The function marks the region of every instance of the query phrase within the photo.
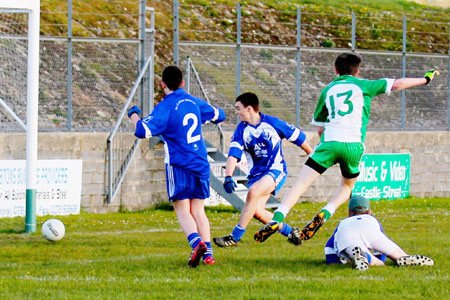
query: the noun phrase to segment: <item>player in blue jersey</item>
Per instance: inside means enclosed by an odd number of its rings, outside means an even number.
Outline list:
[[[271,195],[278,192],[286,180],[287,170],[282,151],[282,139],[284,138],[302,148],[307,154],[311,153],[312,149],[306,140],[306,136],[301,130],[290,124],[275,117],[259,113],[259,99],[254,93],[245,93],[237,97],[235,104],[236,112],[241,121],[232,136],[225,174],[224,189],[229,193],[234,192],[236,184],[232,178],[236,165],[240,161],[243,154],[245,155],[249,166],[247,198],[238,223],[230,235],[214,238],[215,244],[221,247],[235,246],[242,238],[250,221],[254,217],[265,224],[271,220],[273,214],[264,208]],[[300,231],[297,227],[292,228],[284,223],[279,228],[280,233],[288,237],[288,241],[296,246],[300,244]]]
[[[139,116],[140,110],[135,106],[129,110],[128,115],[135,126],[135,135],[139,138],[150,138],[157,135],[161,135],[164,142],[166,171],[167,189],[169,199],[173,204],[179,223],[188,240],[192,250],[188,265],[195,268],[203,257],[203,263],[214,264],[210,239],[210,225],[204,209],[204,200],[210,196],[209,183],[210,165],[207,159],[207,150],[202,136],[201,125],[208,121],[219,123],[226,119],[223,109],[211,106],[206,102],[190,95],[183,90],[184,83],[181,70],[175,66],[169,66],[163,70],[161,84],[166,96],[154,109],[151,114],[141,120]]]
[[[364,144],[367,125],[369,121],[372,98],[383,93],[389,94],[392,90],[400,90],[430,83],[439,72],[433,69],[425,73],[424,77],[418,78],[411,78],[368,80],[357,78],[359,71],[360,57],[352,53],[342,53],[335,59],[335,71],[338,76],[322,90],[317,104],[312,123],[318,126],[320,141],[301,170],[295,182],[288,192],[284,194],[281,204],[275,212],[272,221],[259,229],[254,236],[255,241],[263,242],[277,231],[278,227],[309,186],[329,168],[339,162],[342,178],[339,189],[323,208],[301,231],[301,240],[311,239],[317,231],[334,213],[337,208],[349,199],[359,173],[359,166],[364,150]]]
[[[419,266],[430,266],[434,264],[431,258],[421,255],[408,255],[396,244],[385,235],[381,225],[377,219],[371,215],[370,203],[368,199],[358,195],[350,197],[348,208],[348,217],[340,222],[331,238],[327,242],[325,248],[326,264],[339,263],[345,263],[352,261],[356,269],[362,271],[366,270],[371,266],[383,266],[386,259],[386,256],[393,260],[400,266],[418,265]]]

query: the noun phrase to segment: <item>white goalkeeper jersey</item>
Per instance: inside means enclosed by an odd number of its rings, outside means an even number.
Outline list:
[[[370,117],[371,99],[376,96],[385,93],[389,95],[394,81],[394,79],[367,80],[354,77],[350,75],[344,75],[335,78],[328,86],[323,89],[319,98],[313,117],[312,124],[324,127],[324,132],[322,136],[322,141],[357,142],[364,142],[366,133],[366,128]]]
[[[373,245],[371,243],[382,240],[388,240],[388,237],[384,233],[381,223],[374,216],[367,214],[360,215],[357,215],[346,218],[340,221],[333,234],[326,244],[325,251],[326,260],[327,264],[332,263],[343,263],[342,259],[347,257],[343,252],[346,248],[357,245],[362,246],[366,249],[373,250]],[[372,251],[379,260],[386,261],[386,255]]]

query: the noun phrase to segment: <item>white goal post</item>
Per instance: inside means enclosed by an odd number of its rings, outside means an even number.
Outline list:
[[[36,231],[36,190],[37,186],[36,181],[38,130],[38,104],[39,82],[39,38],[40,16],[40,0],[0,0],[0,10],[5,10],[18,11],[23,10],[24,13],[28,13],[28,46],[27,69],[27,120],[26,124],[27,128],[26,139],[26,204],[25,231],[30,233]]]

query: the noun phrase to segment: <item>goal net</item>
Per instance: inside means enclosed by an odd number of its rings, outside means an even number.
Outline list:
[[[28,41],[27,35],[28,31],[28,11],[17,9],[0,8],[0,91],[0,131],[4,132],[11,131],[25,131],[19,120],[26,121],[27,87],[27,63]]]

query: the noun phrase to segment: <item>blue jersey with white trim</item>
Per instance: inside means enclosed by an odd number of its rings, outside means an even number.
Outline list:
[[[209,178],[210,167],[207,157],[207,150],[202,136],[201,125],[208,121],[216,123],[222,122],[225,118],[225,114],[223,110],[212,106],[206,102],[187,93],[181,87],[166,96],[160,103],[156,105],[152,113],[142,120],[137,121],[135,135],[139,138],[149,138],[160,134],[163,138],[165,151],[165,163],[174,166],[181,168],[196,175],[201,178]]]
[[[240,122],[237,127],[231,140],[229,155],[235,157],[240,160],[243,153],[246,155],[249,171],[248,179],[250,179],[266,173],[273,168],[287,174],[287,170],[286,163],[283,156],[282,149],[282,139],[284,138],[300,147],[306,139],[306,135],[298,128],[284,121],[272,116],[260,113],[261,121],[258,125],[254,126],[246,122]]]

